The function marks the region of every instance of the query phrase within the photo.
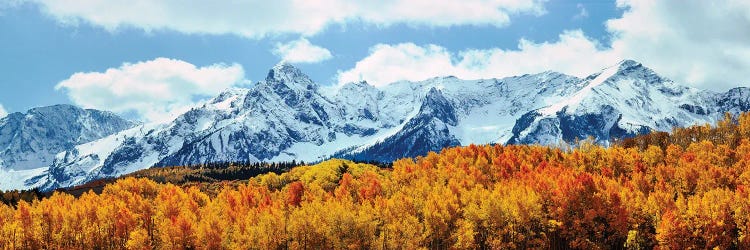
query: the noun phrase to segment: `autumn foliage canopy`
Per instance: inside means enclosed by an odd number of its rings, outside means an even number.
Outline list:
[[[548,147],[528,145],[456,147],[413,159],[400,159],[389,169],[342,160],[330,160],[316,165],[296,167],[282,174],[271,173],[258,176],[244,182],[215,185],[158,183],[145,178],[125,178],[105,187],[101,194],[89,192],[77,197],[63,193],[30,202],[21,201],[14,205],[0,205],[0,249],[432,249],[508,249],[521,248],[566,249],[686,249],[691,248],[750,249],[750,114],[721,120],[716,127],[702,126],[675,130],[672,134],[655,134],[639,137],[605,148],[584,141],[575,148]]]

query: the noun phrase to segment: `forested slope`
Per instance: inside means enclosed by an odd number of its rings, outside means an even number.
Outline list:
[[[222,249],[254,248],[263,249],[402,249],[551,248],[604,249],[695,248],[750,249],[750,115],[745,114],[735,118],[729,117],[714,128],[707,126],[676,130],[674,134],[637,137],[606,149],[584,141],[575,150],[528,145],[456,147],[415,159],[397,160],[390,169],[340,160],[331,160],[312,166],[296,167],[285,173],[270,173],[251,178],[247,183],[218,186],[213,189],[191,185],[160,184],[148,179],[126,178],[106,186],[101,194],[87,193],[77,198],[62,192],[32,203],[20,201],[16,207],[0,205],[0,247],[27,249],[51,248],[96,249]]]

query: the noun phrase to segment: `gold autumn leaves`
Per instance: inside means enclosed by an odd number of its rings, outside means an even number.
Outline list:
[[[62,193],[31,203],[21,202],[15,207],[0,204],[0,247],[8,249],[302,249],[501,249],[513,248],[646,249],[655,247],[675,249],[696,248],[750,248],[750,114],[734,118],[728,117],[715,128],[703,126],[676,130],[673,134],[656,133],[625,141],[607,149],[583,141],[576,150],[534,146],[472,146],[447,149],[424,157],[395,161],[391,170],[340,160],[331,160],[312,166],[298,167],[279,175],[271,173],[256,177],[245,183],[228,183],[224,186],[159,184],[147,179],[125,178],[107,186],[101,194],[87,193],[78,198]]]

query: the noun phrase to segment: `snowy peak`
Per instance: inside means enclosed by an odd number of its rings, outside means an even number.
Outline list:
[[[367,101],[381,99],[384,97],[383,91],[368,83],[364,81],[358,82],[353,82],[345,84],[338,90],[336,94],[336,98],[340,100],[345,99],[359,99],[357,102]]]
[[[239,97],[243,97],[248,94],[248,90],[249,89],[232,87],[222,92],[217,96],[210,101],[211,104],[216,104],[220,103],[225,102],[228,100],[233,100]]]
[[[244,102],[249,91],[248,89],[240,88],[230,88],[219,94],[217,97],[210,100],[207,104],[203,106],[204,108],[211,109],[229,111],[234,111],[244,106]]]
[[[360,81],[358,82],[352,82],[344,84],[341,88],[339,92],[342,93],[347,93],[366,92],[370,92],[377,91],[376,87],[369,84],[365,81]]]
[[[569,98],[542,109],[539,112],[544,115],[553,115],[565,109],[569,111],[573,110],[586,98],[590,95],[593,89],[606,82],[611,80],[612,77],[621,72],[620,69],[625,65],[619,64],[605,69],[598,73],[590,75],[589,77],[585,78],[585,87],[584,87]],[[622,61],[625,62],[632,62],[630,61]]]
[[[607,82],[614,82],[620,79],[629,78],[644,78],[666,80],[655,73],[652,69],[645,67],[642,63],[632,60],[623,60],[614,65],[610,66],[599,71],[584,78],[585,81],[598,85]]]
[[[625,59],[611,66],[604,69],[597,73],[591,75],[596,75],[600,73],[609,69],[614,68],[618,73],[631,72],[641,70],[651,71],[652,70],[646,67],[641,63],[631,59]]]
[[[265,80],[268,83],[275,86],[282,85],[293,89],[300,88],[304,89],[318,86],[305,74],[300,70],[292,65],[284,62],[277,65],[270,69]]]
[[[428,90],[424,98],[417,114],[406,122],[401,129],[394,134],[362,150],[346,153],[339,154],[338,157],[342,157],[363,160],[373,160],[387,162],[401,158],[414,156],[423,155],[430,151],[438,151],[446,147],[460,145],[460,141],[450,132],[449,126],[454,126],[458,125],[458,120],[456,111],[450,101],[445,97],[441,91],[433,87]]]
[[[648,75],[655,75],[655,72],[636,61],[632,60],[623,60],[616,64],[606,68],[585,78],[586,80],[590,80],[591,83],[595,82],[599,84],[608,81],[617,80],[615,79],[630,77]]]
[[[638,62],[631,60],[624,60],[618,64],[618,70],[614,77],[621,78],[633,78],[642,80],[646,84],[666,84],[671,85],[672,81],[659,75],[651,69]]]
[[[583,79],[585,87],[562,101],[523,116],[522,123],[517,123],[514,129],[514,142],[526,143],[536,141],[543,141],[547,144],[569,143],[592,136],[600,143],[607,144],[611,139],[628,137],[654,130],[667,131],[674,127],[711,122],[717,118],[708,114],[717,102],[706,99],[706,95],[695,89],[679,85],[637,62],[632,60],[626,60]]]
[[[624,60],[616,64],[586,77],[583,81],[584,87],[565,100],[551,105],[538,111],[544,115],[553,115],[564,109],[569,113],[575,112],[579,108],[585,108],[589,105],[605,102],[621,101],[619,104],[625,102],[638,101],[634,99],[649,98],[652,94],[665,95],[676,97],[691,91],[691,89],[687,87],[677,85],[670,80],[659,75],[651,69],[636,61],[632,60]]]
[[[621,69],[635,66],[642,66],[642,64],[641,63],[631,59],[625,59],[621,61],[617,64],[619,65]]]
[[[359,82],[347,83],[341,87],[333,98],[334,98],[339,107],[341,107],[344,114],[351,121],[355,122],[367,120],[373,121],[378,121],[381,119],[380,108],[379,104],[384,97],[384,92],[365,82]]]
[[[422,104],[419,112],[419,116],[427,117],[431,117],[439,120],[449,125],[455,126],[458,121],[456,115],[455,110],[453,106],[443,95],[441,91],[435,88],[431,88],[426,95]]]
[[[286,63],[280,63],[272,68],[267,75],[266,80],[257,84],[251,91],[246,102],[250,105],[258,105],[258,102],[279,102],[276,100],[282,100],[287,106],[292,107],[305,106],[311,102],[309,99],[313,99],[320,95],[319,91],[319,85],[315,83],[305,74],[301,72],[298,68]],[[271,103],[268,105],[277,105],[282,103]]]

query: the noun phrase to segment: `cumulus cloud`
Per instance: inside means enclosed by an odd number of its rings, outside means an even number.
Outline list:
[[[185,1],[173,0],[158,1],[148,0],[99,0],[77,1],[41,0],[25,0],[38,4],[47,13],[63,23],[74,24],[83,21],[112,31],[122,27],[134,27],[146,30],[168,29],[186,33],[213,34],[235,34],[247,37],[261,37],[271,34],[299,34],[310,35],[318,33],[333,24],[344,24],[352,21],[384,26],[400,23],[433,27],[445,27],[457,25],[484,25],[505,26],[510,22],[510,15],[527,14],[540,15],[544,13],[543,3],[547,0],[445,0],[437,2],[429,0],[366,0],[360,1],[338,0],[280,0],[276,1],[254,0],[214,1],[189,0]]]
[[[7,116],[8,114],[7,110],[6,110],[2,104],[0,104],[0,118],[3,118]]]
[[[614,38],[611,49],[622,56],[640,61],[662,74],[676,81],[704,88],[721,90],[738,85],[750,85],[748,78],[750,71],[750,29],[745,28],[750,26],[750,1],[738,0],[696,1],[668,0],[657,1],[647,0],[617,0],[617,6],[626,9],[622,17],[607,21],[607,26]]]
[[[278,43],[274,49],[273,53],[281,58],[283,61],[291,63],[315,63],[330,59],[332,57],[331,53],[328,49],[311,44],[306,38],[300,38],[300,39],[286,43]]]
[[[414,44],[380,45],[372,47],[370,55],[360,61],[351,69],[338,73],[339,83],[363,80],[379,85],[399,80],[421,80],[434,76],[454,75],[466,79],[500,77],[551,70],[583,77],[623,59],[633,59],[643,63],[657,72],[680,83],[701,88],[721,91],[740,85],[750,85],[748,74],[750,68],[750,30],[739,27],[750,27],[750,1],[732,0],[704,1],[658,0],[617,0],[617,6],[624,9],[623,16],[606,21],[607,29],[613,39],[610,45],[600,44],[597,40],[585,36],[581,30],[566,31],[559,35],[559,39],[553,42],[535,43],[521,38],[517,49],[505,50],[501,49],[467,50],[454,53],[436,45],[419,46]]]
[[[187,110],[198,101],[211,97],[231,86],[245,84],[243,68],[237,64],[230,65],[218,64],[201,67],[179,60],[164,58],[157,58],[150,61],[132,63],[126,63],[117,68],[111,68],[103,72],[87,72],[75,73],[67,79],[57,84],[55,89],[65,91],[72,102],[85,108],[91,108],[108,110],[123,114],[134,114],[147,121],[156,122],[168,121]]]
[[[412,43],[403,43],[405,44],[391,45],[380,44],[371,48],[371,54],[367,57],[357,63],[353,69],[338,73],[338,80],[340,84],[365,80],[376,86],[380,86],[400,80],[410,80],[415,81],[445,74],[450,74],[455,73],[455,67],[451,62],[451,54],[444,48],[436,45],[418,46]]]
[[[446,76],[451,75],[465,79],[494,78],[551,70],[579,76],[584,76],[602,68],[602,65],[610,65],[616,63],[619,59],[615,54],[600,50],[601,45],[593,39],[588,38],[579,30],[565,32],[559,36],[559,41],[552,43],[536,43],[523,39],[519,41],[518,49],[514,50],[491,49],[483,50],[474,49],[453,53],[442,47],[435,45],[420,46],[410,43],[391,45],[380,44],[373,47],[369,56],[358,62],[354,68],[338,73],[338,80],[340,84],[357,81],[365,80],[372,84],[379,86],[400,80],[418,81],[437,76]]]

